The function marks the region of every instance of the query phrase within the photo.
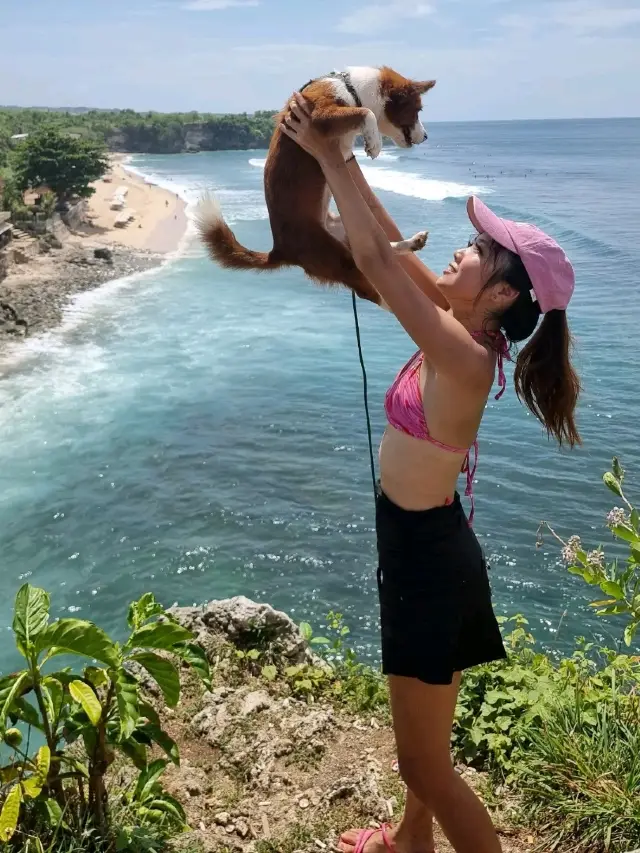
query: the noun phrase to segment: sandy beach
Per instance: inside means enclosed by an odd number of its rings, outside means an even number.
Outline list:
[[[187,226],[184,201],[176,194],[148,182],[141,177],[126,170],[123,165],[127,155],[110,155],[111,169],[105,178],[93,184],[96,193],[89,199],[87,220],[92,224],[87,230],[88,235],[107,245],[115,243],[134,249],[163,253],[172,252],[177,248]],[[126,188],[125,207],[131,210],[134,218],[124,227],[115,227],[114,222],[120,211],[111,209],[111,203],[117,190],[122,187]]]
[[[110,173],[93,185],[96,191],[88,201],[84,222],[71,230],[60,223],[53,233],[34,238],[16,229],[4,253],[8,261],[7,275],[0,283],[0,351],[5,344],[52,328],[61,321],[65,307],[74,294],[100,286],[108,281],[146,270],[161,264],[168,254],[177,249],[187,228],[186,203],[175,194],[145,181],[142,177],[126,171],[122,164],[127,155],[112,155]],[[125,208],[133,218],[123,227],[115,227],[115,219],[122,211],[111,209],[114,193],[126,187]]]

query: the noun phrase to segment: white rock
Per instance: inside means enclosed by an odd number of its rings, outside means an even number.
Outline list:
[[[258,690],[250,693],[245,696],[240,712],[240,716],[245,717],[257,712],[271,708],[273,704],[272,700],[265,691]]]
[[[260,634],[293,664],[312,661],[323,665],[323,660],[310,651],[297,625],[287,614],[276,610],[268,604],[257,603],[243,596],[238,596],[230,599],[212,601],[203,607],[173,607],[169,612],[181,624],[193,631],[199,639],[208,633],[226,635],[231,642],[249,642]]]

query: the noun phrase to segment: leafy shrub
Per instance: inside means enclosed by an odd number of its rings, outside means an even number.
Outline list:
[[[41,196],[38,207],[46,217],[50,218],[55,211],[57,203],[56,195],[52,191],[47,191]]]
[[[13,214],[18,214],[28,212],[28,208],[24,203],[22,191],[19,188],[14,175],[10,170],[2,170],[0,177],[0,188],[2,192],[0,196],[0,209],[9,211]]]
[[[607,516],[607,525],[614,538],[628,548],[628,556],[625,561],[614,560],[607,562],[602,547],[587,551],[583,548],[580,537],[575,535],[564,541],[546,521],[540,525],[539,536],[545,526],[563,546],[563,557],[570,573],[580,576],[589,585],[598,587],[608,597],[591,603],[599,616],[621,615],[625,617],[624,641],[627,646],[631,645],[640,624],[640,513],[628,499],[623,490],[625,472],[615,456],[612,462],[612,470],[603,475],[603,483],[624,502],[625,507],[613,507]]]
[[[527,730],[540,721],[553,701],[554,689],[558,676],[548,656],[533,651],[534,639],[527,629],[528,622],[521,614],[507,619],[501,617],[502,627],[515,627],[504,639],[509,658],[473,668],[465,672],[462,680],[454,725],[452,743],[456,758],[464,763],[484,769],[498,770],[511,780],[514,767],[514,752],[523,739]]]
[[[508,659],[473,668],[463,675],[453,734],[454,754],[463,762],[492,772],[501,779],[518,786],[527,766],[531,741],[556,715],[579,707],[582,721],[595,727],[601,708],[637,709],[640,689],[640,659],[606,650],[596,650],[593,644],[585,643],[570,657],[555,664],[545,654],[534,651],[534,639],[526,629],[526,620],[520,615],[502,621],[505,625],[516,624],[515,629],[505,637]]]
[[[168,707],[175,707],[180,697],[180,675],[167,653],[190,665],[206,684],[209,677],[208,662],[201,648],[192,643],[193,634],[170,619],[149,592],[129,607],[128,622],[131,633],[123,645],[113,642],[104,631],[90,622],[71,618],[50,622],[49,611],[50,597],[44,590],[26,584],[17,592],[12,626],[17,649],[26,662],[25,669],[0,678],[0,734],[10,752],[9,760],[0,769],[0,841],[20,843],[30,837],[49,838],[90,833],[109,843],[113,837],[105,777],[118,752],[140,774],[129,798],[141,823],[182,828],[186,819],[181,805],[161,789],[158,780],[169,761],[180,763],[177,745],[162,728],[156,711],[143,696],[141,679],[148,676],[156,682]],[[54,670],[50,662],[60,654],[94,659],[78,673],[70,667]],[[155,745],[168,756],[148,764],[149,749]],[[32,729],[37,732],[43,744],[30,755],[29,746]],[[27,727],[29,734],[24,750],[22,732],[14,726]]]

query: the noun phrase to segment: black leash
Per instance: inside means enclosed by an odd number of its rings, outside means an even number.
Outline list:
[[[372,433],[368,402],[368,388],[366,371],[363,357],[357,307],[355,292],[352,289],[352,301],[358,350],[363,379],[364,404],[366,417],[369,451],[371,472],[374,500],[376,499],[377,491],[373,448]]]

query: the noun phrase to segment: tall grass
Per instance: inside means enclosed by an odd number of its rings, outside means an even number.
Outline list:
[[[575,702],[563,704],[531,734],[518,787],[523,798],[527,817],[542,829],[546,839],[545,850],[560,848],[571,853],[626,853],[640,848],[640,696],[622,696],[611,702],[604,703],[595,711],[586,711],[578,694]]]

